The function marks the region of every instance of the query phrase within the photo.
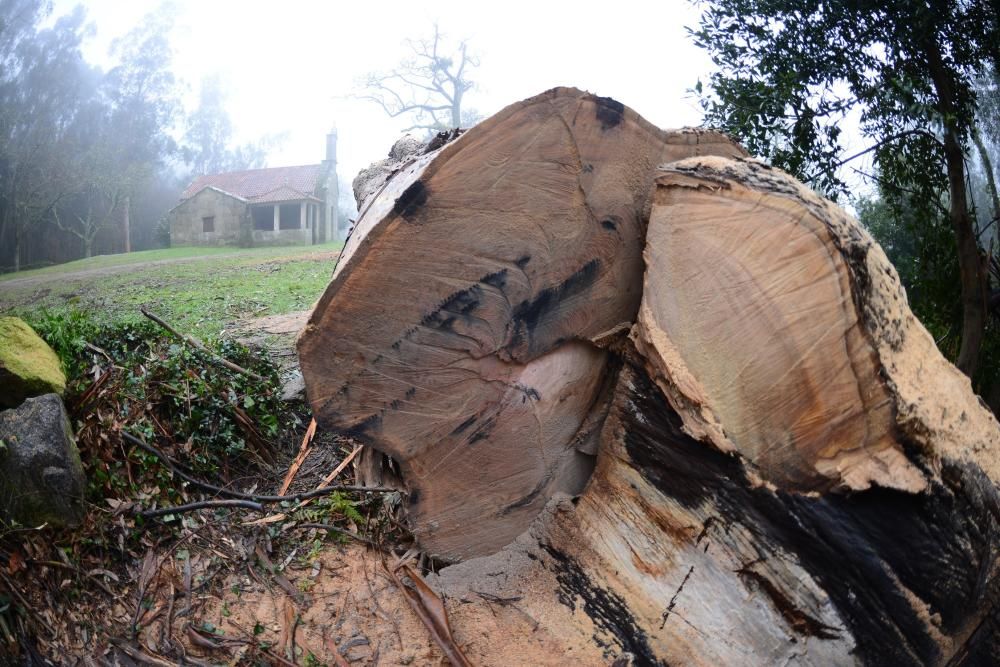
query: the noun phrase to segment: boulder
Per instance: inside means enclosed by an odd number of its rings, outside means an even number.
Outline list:
[[[85,477],[67,413],[60,397],[52,392],[39,397],[26,399],[19,407],[0,412],[0,516],[7,522],[15,521],[24,526],[36,526],[45,523],[58,527],[78,525],[84,514]]]
[[[16,317],[0,317],[0,408],[16,408],[27,398],[49,393],[63,394],[66,383],[59,358],[28,324]]]

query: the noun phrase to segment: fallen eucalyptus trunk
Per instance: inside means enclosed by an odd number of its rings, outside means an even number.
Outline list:
[[[454,600],[508,600],[500,609],[465,611],[454,634],[474,662],[485,664],[851,664],[985,664],[997,655],[1000,429],[963,376],[944,359],[910,311],[894,268],[858,223],[781,172],[741,158],[742,151],[718,133],[659,131],[616,102],[559,88],[508,108],[435,153],[413,159],[375,195],[298,344],[309,399],[320,424],[356,436],[396,459],[409,492],[408,519],[425,550],[455,564],[430,581]],[[502,649],[485,637],[509,637]]]

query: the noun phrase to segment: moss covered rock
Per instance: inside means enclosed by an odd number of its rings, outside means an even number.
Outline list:
[[[27,398],[49,393],[64,394],[66,381],[59,358],[28,324],[16,317],[0,317],[0,408],[10,408],[18,406]]]

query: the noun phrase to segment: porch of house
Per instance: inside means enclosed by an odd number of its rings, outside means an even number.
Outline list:
[[[306,245],[324,242],[319,223],[322,203],[319,199],[309,198],[297,201],[255,203],[250,205],[252,228],[252,237],[254,245],[292,245],[297,244]]]

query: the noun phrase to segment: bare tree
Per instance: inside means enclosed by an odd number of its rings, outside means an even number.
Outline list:
[[[92,184],[79,197],[83,203],[70,209],[73,221],[68,224],[63,222],[59,207],[52,207],[52,222],[61,230],[77,237],[82,241],[84,248],[84,258],[92,257],[94,241],[100,231],[111,226],[116,220],[115,216],[123,214],[123,206],[126,198],[124,185],[109,183],[104,185]]]
[[[476,86],[469,77],[471,71],[480,65],[478,57],[470,53],[467,41],[463,40],[452,49],[448,48],[445,37],[435,22],[431,39],[407,40],[406,44],[413,54],[389,72],[372,72],[361,80],[362,92],[357,97],[377,104],[392,118],[412,116],[414,123],[406,131],[418,129],[438,131],[452,127],[468,126],[477,123],[480,117],[475,111],[463,108],[464,95]]]

